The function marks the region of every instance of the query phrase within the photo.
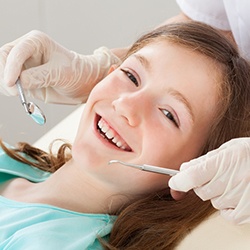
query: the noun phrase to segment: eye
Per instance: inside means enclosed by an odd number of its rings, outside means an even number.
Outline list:
[[[125,69],[121,69],[121,71],[125,73],[130,80],[130,81],[134,83],[137,88],[139,86],[139,84],[136,77],[128,70]]]
[[[166,117],[172,122],[173,122],[176,127],[178,128],[179,127],[179,123],[177,122],[177,118],[175,118],[175,116],[169,111],[165,109],[163,109],[161,110]]]

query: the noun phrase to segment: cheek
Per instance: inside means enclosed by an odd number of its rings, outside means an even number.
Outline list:
[[[110,83],[109,76],[108,76],[105,78],[97,84],[95,86],[90,93],[88,99],[86,103],[86,106],[91,105],[97,101],[97,100],[102,99],[107,95],[105,94],[110,95],[112,91],[112,87],[113,88],[111,85],[113,84]],[[115,85],[114,83],[113,85]]]
[[[125,91],[129,91],[131,86],[132,86],[130,81],[128,85],[128,81],[126,77],[123,75],[119,69],[116,70],[107,76],[95,86],[90,94],[90,98],[92,96],[98,96],[103,98],[107,96],[112,96],[116,93],[124,92]]]
[[[144,172],[144,176],[141,176],[141,180],[138,179],[136,182],[139,189],[139,192],[144,193],[150,193],[155,192],[166,189],[166,193],[167,192],[168,184],[168,182],[170,178],[171,177],[167,175],[163,175],[154,173]]]
[[[83,155],[82,151],[83,153],[84,148],[84,144],[78,141],[74,141],[76,142],[72,145],[72,157],[75,161],[79,162],[83,161],[83,158],[84,157],[85,158],[84,160],[87,160],[85,155],[85,157]]]
[[[166,193],[167,192],[168,184],[170,177],[166,175],[164,175],[153,173],[137,170],[139,171],[129,171],[130,173],[127,171],[123,173],[120,170],[120,172],[114,180],[117,186],[117,189],[120,189],[121,192],[124,193],[131,195],[140,195],[151,194],[151,193],[166,189]]]
[[[76,139],[72,146],[72,157],[74,161],[78,163],[78,165],[87,167],[90,166],[96,165],[100,163],[100,161],[98,157],[93,157],[94,154],[95,156],[96,150],[95,145],[90,143],[89,142],[87,137],[86,139],[84,138],[80,137]]]
[[[99,95],[101,93],[102,95],[108,91],[108,92],[112,92],[116,87],[119,82],[119,78],[115,77],[115,75],[116,74],[112,73],[111,74],[107,76],[96,85],[91,92],[90,96],[94,94],[95,95]]]
[[[167,128],[158,127],[157,129],[151,130],[150,133],[148,128],[147,135],[143,141],[142,147],[143,151],[141,155],[142,158],[140,162],[151,165],[154,165],[167,168],[178,169],[179,167],[179,159],[182,157],[183,143],[178,137],[177,133],[172,131],[171,127]]]
[[[161,132],[161,136],[156,136],[152,134],[150,138],[152,140],[145,142],[144,140],[143,149],[143,153],[140,162],[151,165],[154,165],[167,168],[178,170],[181,164],[192,159],[196,157],[200,154],[201,148],[203,144],[198,144],[197,140],[193,138],[193,134],[190,133],[189,135],[185,137],[175,133],[175,132],[168,131],[164,136]]]
[[[89,145],[79,144],[75,144],[72,148],[72,159],[76,165],[77,166],[83,170],[86,173],[97,175],[99,172],[101,177],[101,178],[105,178],[105,176],[103,176],[103,167],[99,167],[101,166],[105,165],[104,164],[103,160],[99,157],[95,157],[95,154],[94,156],[95,149],[90,147]]]

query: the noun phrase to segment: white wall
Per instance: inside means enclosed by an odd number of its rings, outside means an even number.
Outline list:
[[[48,34],[57,41],[69,49],[85,54],[91,54],[93,50],[103,45],[110,48],[124,46],[128,45],[132,42],[141,34],[147,30],[154,27],[166,19],[178,13],[179,9],[174,0],[128,0],[124,1],[118,0],[14,0],[0,0],[0,46],[19,37],[24,34],[34,29],[42,30]],[[26,115],[18,97],[6,97],[0,95],[0,137],[9,143],[14,144],[19,141],[26,141],[32,143],[38,139],[52,127],[74,110],[75,106],[45,104],[39,101],[35,101],[42,109],[46,115],[47,119],[47,124],[43,126],[36,125],[30,117]]]

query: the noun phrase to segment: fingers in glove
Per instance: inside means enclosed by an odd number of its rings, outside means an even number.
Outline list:
[[[4,72],[4,81],[7,86],[9,86],[9,87],[14,85],[22,69],[24,62],[33,54],[34,50],[35,49],[26,45],[28,44],[20,44],[20,46],[17,45],[17,46],[12,49],[6,61],[6,64]]]
[[[201,186],[205,184],[210,180],[211,180],[218,170],[214,168],[207,168],[207,164],[198,164],[196,165],[192,165],[184,170],[185,171],[181,171],[170,179],[169,182],[169,187],[174,190],[179,191],[186,192],[194,188],[200,187]]]
[[[9,54],[9,51],[13,48],[8,43],[0,48],[0,93],[4,95],[9,96],[17,95],[17,90],[15,86],[11,87],[7,87],[4,81],[4,71],[6,63],[7,58]]]
[[[185,192],[191,189],[199,187],[217,178],[221,178],[222,175],[227,180],[234,175],[234,180],[236,184],[241,180],[246,173],[246,165],[249,160],[250,148],[250,138],[241,138],[232,140],[224,144],[219,148],[208,153],[198,158],[186,163],[182,164],[180,169],[181,171],[170,179],[169,184],[170,188],[179,191],[183,191]]]
[[[170,189],[170,193],[173,198],[173,199],[177,200],[181,200],[186,197],[187,193],[185,192],[181,192]]]
[[[23,68],[27,68],[29,63],[27,63],[29,59],[31,67],[39,65],[42,63],[41,61],[45,55],[43,54],[45,53],[43,48],[46,47],[46,35],[42,32],[34,30],[30,32],[16,40],[10,43],[6,46],[12,46],[6,61],[6,65],[4,73],[4,79],[7,86],[13,86],[15,83],[20,73]],[[25,62],[28,64],[25,66]]]
[[[250,223],[250,221],[249,212],[248,212],[250,208],[249,207],[245,207],[247,208],[243,210],[239,209],[229,209],[221,210],[220,212],[221,216],[227,220],[232,222],[233,223],[237,225],[241,225],[243,224]],[[248,211],[245,210],[248,209]]]

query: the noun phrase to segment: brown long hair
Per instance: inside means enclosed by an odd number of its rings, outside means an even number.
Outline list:
[[[161,40],[165,40],[202,54],[212,59],[217,66],[223,77],[218,84],[221,94],[221,99],[218,109],[218,113],[216,121],[211,126],[211,131],[207,142],[203,150],[203,154],[218,147],[225,142],[233,138],[250,136],[250,68],[248,64],[239,54],[237,50],[231,43],[209,26],[196,22],[189,22],[171,24],[161,27],[143,36],[133,44],[127,55],[132,54],[148,44]],[[184,200],[178,201],[174,201],[169,194],[169,190],[164,190],[159,192],[145,197],[137,201],[132,202],[118,212],[118,217],[115,223],[108,242],[103,242],[105,249],[151,249],[173,249],[184,236],[214,211],[210,203],[201,201],[193,192],[189,193]],[[20,144],[16,149],[8,149],[1,143],[3,148],[11,157],[47,171],[54,172],[71,157],[68,153],[69,144],[62,145],[57,154],[47,153],[31,146],[25,143]],[[19,152],[23,152],[29,155],[37,161],[28,161],[25,157],[21,156]]]
[[[159,28],[143,36],[137,40],[128,52],[128,56],[134,53],[143,47],[151,43],[164,40],[200,53],[213,60],[219,71],[222,75],[222,80],[217,84],[220,91],[220,100],[216,119],[211,126],[209,137],[203,149],[202,154],[217,148],[225,142],[233,138],[250,136],[250,65],[239,54],[237,50],[226,38],[209,26],[201,23],[193,22],[169,24]],[[174,201],[167,190],[162,191],[148,196],[131,204],[119,214],[110,236],[109,244],[106,245],[106,249],[139,249],[148,250],[155,249],[159,250],[168,249],[174,249],[178,244],[181,239],[207,217],[215,211],[209,202],[203,202],[191,191],[182,201]]]

